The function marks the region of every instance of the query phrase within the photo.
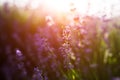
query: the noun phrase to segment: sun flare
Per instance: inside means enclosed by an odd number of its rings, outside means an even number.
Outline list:
[[[101,16],[106,15],[110,17],[113,16],[119,15],[120,13],[120,4],[119,6],[120,0],[21,0],[23,1],[19,0],[0,0],[0,5],[6,2],[10,3],[10,5],[14,4],[19,7],[24,7],[27,5],[25,4],[31,3],[27,6],[31,9],[41,8],[40,6],[45,9],[45,11],[49,12],[49,11],[53,12],[53,14],[57,12],[59,13],[63,12],[67,12],[70,11],[71,8],[75,8],[77,12],[83,15],[90,15]],[[73,5],[71,7],[71,3],[75,5]],[[114,9],[111,7],[114,6]],[[112,16],[111,14],[112,12]]]
[[[38,0],[34,0],[36,1],[32,1],[31,6],[33,8],[34,8],[40,5],[37,3],[42,3],[42,5],[43,5],[49,9],[50,10],[54,10],[55,13],[56,11],[63,12],[67,12],[72,8],[76,8],[77,11],[81,13],[85,13],[87,10],[88,6],[87,6],[89,2],[89,0],[81,1],[83,0],[51,0],[53,1],[49,0],[43,0],[45,1],[40,0],[42,1]],[[72,4],[74,5],[71,5]]]

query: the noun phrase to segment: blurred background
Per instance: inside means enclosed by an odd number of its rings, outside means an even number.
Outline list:
[[[114,80],[120,80],[120,9],[119,0],[61,0],[0,0],[0,80],[57,80]]]

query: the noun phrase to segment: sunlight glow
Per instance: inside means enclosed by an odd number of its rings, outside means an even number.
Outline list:
[[[53,13],[58,12],[66,12],[70,11],[71,8],[75,7],[77,12],[84,15],[88,14],[91,15],[101,16],[105,14],[109,16],[110,16],[112,12],[112,16],[119,15],[120,13],[120,0],[21,0],[23,1],[19,0],[0,0],[0,4],[3,4],[5,2],[9,2],[11,4],[15,4],[20,7],[24,7],[26,4],[30,2],[29,8],[33,9],[40,8],[38,7],[42,5],[45,9],[47,11],[53,11]],[[75,4],[72,6],[70,6],[71,3]],[[111,7],[114,6],[113,8]]]
[[[42,4],[46,5],[44,6],[46,7],[51,10],[51,9],[55,11],[63,12],[67,12],[71,9],[69,8],[75,7],[76,8],[78,12],[83,13],[85,13],[87,11],[88,5],[87,7],[89,0],[83,0],[85,1],[81,0],[51,0],[53,1],[49,0],[44,0],[43,2],[42,0]],[[32,8],[36,6],[38,6],[38,2],[40,2],[39,0],[35,0],[35,2],[32,2]],[[75,4],[72,6],[70,6],[71,3]]]

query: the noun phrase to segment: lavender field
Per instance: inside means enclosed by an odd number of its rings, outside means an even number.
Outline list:
[[[120,16],[114,17],[107,19],[103,17],[100,17],[85,15],[81,17],[81,16],[73,14],[73,17],[63,13],[63,16],[57,17],[49,13],[49,15],[44,13],[44,10],[41,9],[37,10],[32,10],[27,7],[23,8],[19,8],[15,6],[9,7],[7,3],[6,3],[2,6],[0,6],[0,80],[120,80]],[[71,12],[74,12],[74,9],[71,9]]]

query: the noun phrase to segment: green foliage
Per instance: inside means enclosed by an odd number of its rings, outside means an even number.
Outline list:
[[[111,31],[110,30],[109,39],[109,53],[110,57],[109,55],[109,61],[108,61],[111,66],[111,70],[113,71],[113,75],[118,76],[120,76],[119,70],[120,72],[120,67],[118,67],[120,63],[120,35],[119,37],[120,33],[120,29],[118,28],[113,27]]]
[[[21,76],[24,77],[20,80],[34,80],[33,78],[37,79],[38,77],[38,80],[42,78],[43,79],[46,75],[49,79],[47,80],[57,80],[55,79],[62,80],[62,79],[69,80],[112,80],[112,78],[116,77],[120,77],[120,29],[119,25],[115,25],[111,22],[106,23],[100,19],[98,18],[88,16],[86,21],[85,19],[85,25],[81,25],[77,26],[76,25],[72,26],[65,26],[65,23],[57,21],[54,23],[59,23],[51,27],[48,27],[42,12],[38,14],[29,10],[22,10],[14,7],[10,8],[8,12],[7,12],[2,8],[0,6],[0,34],[1,38],[0,39],[2,46],[0,46],[3,50],[3,54],[9,55],[5,52],[3,48],[6,48],[6,46],[11,45],[12,50],[11,51],[10,55],[11,55],[16,58],[13,62],[14,67],[15,66],[19,64],[24,64],[24,66],[22,66],[22,70],[16,70],[16,74],[12,75],[15,79],[15,80],[18,79],[25,70],[27,71],[28,75]],[[20,60],[17,59],[15,51],[17,48],[20,50],[24,57]],[[107,27],[105,27],[106,31],[105,32],[102,26],[106,26],[107,24]],[[36,67],[37,67],[36,71],[32,71]],[[28,67],[28,62],[30,62],[30,63]],[[106,38],[106,34],[108,35]],[[16,75],[15,77],[13,76]],[[35,76],[38,75],[37,77]]]

